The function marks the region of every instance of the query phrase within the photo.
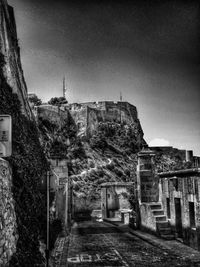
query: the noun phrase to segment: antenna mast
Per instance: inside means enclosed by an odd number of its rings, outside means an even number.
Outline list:
[[[66,93],[67,89],[65,83],[65,75],[63,78],[63,96],[66,100]]]
[[[122,121],[121,107],[122,97],[122,93],[120,91],[120,125]]]

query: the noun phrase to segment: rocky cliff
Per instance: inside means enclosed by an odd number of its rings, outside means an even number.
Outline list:
[[[134,181],[136,175],[137,153],[146,142],[144,141],[142,128],[138,119],[136,107],[126,102],[119,103],[109,102],[101,102],[97,103],[89,103],[65,105],[61,107],[43,106],[38,107],[36,111],[39,128],[42,134],[43,144],[48,144],[47,151],[51,156],[60,158],[64,157],[68,159],[69,174],[69,178],[73,186],[74,206],[74,212],[85,211],[89,211],[100,208],[100,184],[106,182],[115,182]]]
[[[0,52],[4,59],[5,63],[3,69],[4,76],[7,82],[12,89],[13,93],[16,93],[21,103],[22,112],[27,116],[32,117],[31,110],[27,99],[27,87],[25,81],[21,64],[20,53],[20,49],[18,43],[17,33],[15,20],[13,8],[7,4],[7,0],[0,0]]]

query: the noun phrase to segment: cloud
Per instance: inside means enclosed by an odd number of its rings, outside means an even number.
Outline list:
[[[161,138],[155,138],[149,142],[149,143],[150,148],[152,146],[169,146],[170,142],[168,140]]]

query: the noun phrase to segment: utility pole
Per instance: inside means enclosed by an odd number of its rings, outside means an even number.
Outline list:
[[[66,196],[65,201],[65,232],[67,232],[68,228],[68,197],[69,183],[69,176],[68,178],[65,185],[65,198]]]
[[[51,172],[47,171],[47,189],[46,187],[47,191],[47,237],[46,252],[46,267],[49,267],[49,185],[50,173]]]

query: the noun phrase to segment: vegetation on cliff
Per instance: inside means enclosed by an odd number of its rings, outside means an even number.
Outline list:
[[[46,155],[50,158],[68,158],[70,159],[78,156],[75,154],[84,154],[84,151],[82,147],[82,144],[79,137],[77,137],[77,129],[76,125],[69,112],[66,111],[68,114],[67,118],[64,119],[62,123],[58,123],[54,122],[49,119],[45,119],[41,117],[38,118],[38,127],[40,131],[40,140]]]
[[[11,157],[5,158],[11,163],[13,174],[13,187],[12,189],[15,202],[15,209],[18,227],[17,229],[19,237],[17,245],[17,252],[11,257],[10,266],[34,266],[37,264],[41,264],[44,260],[39,250],[39,237],[45,236],[45,217],[46,211],[45,197],[41,192],[41,177],[45,176],[48,166],[44,153],[39,141],[39,134],[35,122],[30,120],[21,113],[21,105],[17,95],[12,92],[12,88],[7,83],[3,75],[2,69],[4,64],[4,60],[2,55],[0,55],[0,97],[1,101],[0,110],[0,114],[8,114],[12,116],[12,134],[13,138],[12,145],[13,152]]]
[[[141,133],[141,127],[138,121],[132,124],[120,123],[109,121],[105,122],[99,122],[95,135],[94,133],[90,139],[83,139],[82,144],[85,151],[85,157],[80,156],[71,160],[71,164],[70,173],[73,186],[75,199],[77,200],[77,209],[84,210],[100,209],[100,184],[107,182],[131,182],[135,181],[136,177],[137,153],[145,143],[145,142]]]
[[[28,96],[28,98],[29,102],[35,104],[33,105],[38,106],[42,104],[42,100],[41,99],[37,97],[38,96],[34,94],[30,96]]]
[[[156,172],[162,172],[173,171],[183,169],[187,169],[192,167],[192,163],[190,162],[185,162],[185,152],[181,150],[174,148],[170,148],[167,150],[163,150],[162,147],[161,148],[157,148],[155,151],[155,158]]]

